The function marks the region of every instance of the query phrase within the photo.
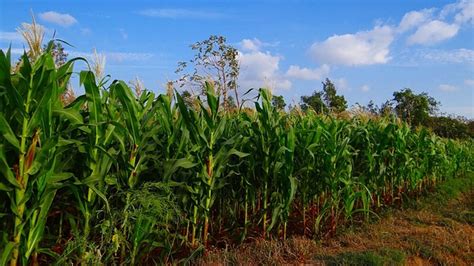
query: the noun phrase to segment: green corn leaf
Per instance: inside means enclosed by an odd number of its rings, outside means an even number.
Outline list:
[[[5,192],[11,191],[14,189],[1,182],[0,183],[0,190],[3,191],[7,191]]]
[[[1,254],[0,255],[0,265],[7,265],[7,263],[9,260],[14,247],[15,247],[15,244],[12,242],[8,242],[3,248],[3,250]]]
[[[214,117],[217,115],[219,107],[219,99],[215,94],[213,85],[210,82],[206,81],[205,84],[207,99],[208,104],[212,115]]]
[[[135,98],[132,93],[131,89],[122,81],[118,81],[112,85],[113,91],[125,109],[124,113],[126,117],[125,122],[127,126],[129,132],[133,139],[135,144],[139,141],[139,129],[138,108],[138,104]]]
[[[11,184],[15,187],[20,188],[20,186],[18,182],[15,177],[15,176],[7,162],[6,158],[5,153],[4,145],[0,144],[0,171],[10,184]]]
[[[83,124],[83,119],[81,113],[80,115],[80,111],[74,108],[70,108],[64,109],[60,108],[62,109],[55,109],[54,108],[53,113],[57,115],[62,116],[68,120],[74,125],[78,125]]]
[[[7,141],[14,147],[19,151],[20,147],[19,141],[18,140],[14,133],[9,124],[2,113],[0,113],[0,132]]]
[[[80,84],[84,85],[85,90],[88,103],[88,107],[90,111],[90,123],[96,126],[103,121],[102,118],[102,106],[99,88],[96,84],[94,74],[90,71],[81,71],[80,76]],[[100,134],[97,131],[96,134]]]
[[[65,173],[60,173],[54,174],[49,177],[48,178],[46,182],[48,183],[46,184],[52,184],[61,182],[66,180],[72,177],[74,175],[71,173],[63,172]]]

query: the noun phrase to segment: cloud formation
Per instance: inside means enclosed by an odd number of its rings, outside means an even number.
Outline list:
[[[60,13],[53,11],[47,11],[49,12],[40,13],[39,16],[44,21],[59,25],[63,27],[68,27],[79,22],[74,17],[69,14],[65,13]]]
[[[260,40],[256,38],[252,38],[254,39],[244,39],[240,42],[238,44],[243,51],[258,51],[265,47],[275,47],[279,45],[279,42],[275,42],[271,43],[267,42],[263,42]]]
[[[415,44],[422,45],[432,45],[455,37],[463,25],[469,23],[474,24],[474,1],[470,0],[464,0],[451,4],[445,5],[437,14],[434,9],[433,9],[410,12],[405,15],[406,16],[411,13],[420,13],[417,15],[413,15],[423,22],[419,24],[415,32],[407,38],[407,43],[411,45]],[[402,28],[402,23],[400,23],[400,28]]]
[[[244,89],[253,88],[268,87],[272,89],[290,89],[292,84],[290,80],[286,79],[281,75],[279,67],[280,60],[283,59],[279,56],[273,55],[269,52],[255,51],[249,52],[239,52],[240,69],[239,82]]]
[[[370,30],[353,33],[333,35],[325,40],[316,42],[311,45],[309,52],[316,62],[323,64],[350,66],[359,66],[381,64],[387,64],[391,59],[390,50],[393,43],[405,36],[407,45],[423,45],[427,46],[436,44],[450,39],[456,36],[460,30],[464,25],[469,23],[474,24],[474,1],[470,0],[462,0],[452,4],[447,5],[440,9],[431,8],[407,12],[402,18],[397,26],[380,24]],[[466,51],[459,51],[462,53]]]
[[[240,43],[241,48],[245,51],[258,51],[263,45],[263,44],[259,39],[255,38],[253,39],[243,39]]]
[[[422,59],[439,63],[447,63],[470,64],[474,64],[474,50],[461,48],[462,49],[444,50],[434,49],[424,50],[420,51],[418,55]]]
[[[291,65],[287,71],[286,74],[287,77],[292,78],[306,80],[320,80],[326,77],[329,73],[330,69],[329,65],[325,64],[324,64],[317,68],[312,69],[308,68],[302,68],[299,66],[295,65]]]
[[[474,2],[471,0],[462,0],[455,3],[444,6],[439,15],[441,19],[451,19],[457,24],[471,23],[472,25],[474,22]]]
[[[405,14],[399,24],[398,29],[400,32],[404,32],[409,30],[415,28],[423,23],[427,22],[431,18],[434,11],[434,9],[422,9],[424,10],[416,11],[411,11]]]
[[[354,34],[335,35],[322,42],[317,42],[312,45],[310,49],[310,53],[315,60],[320,63],[334,65],[357,66],[363,65],[382,64],[386,63],[391,59],[389,46],[394,41],[394,32],[392,28],[388,26],[376,26],[371,30],[358,32]]]
[[[408,37],[407,42],[409,44],[421,44],[432,45],[451,38],[457,34],[459,30],[459,25],[455,24],[449,24],[438,20],[434,20],[420,26],[415,33]]]

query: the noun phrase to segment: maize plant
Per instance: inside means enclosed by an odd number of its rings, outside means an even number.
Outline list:
[[[202,104],[198,114],[187,108],[182,98],[177,94],[178,105],[186,127],[190,134],[191,144],[194,151],[194,156],[197,160],[196,163],[200,169],[196,175],[197,188],[194,192],[193,220],[192,222],[193,226],[191,244],[195,247],[197,238],[198,211],[203,211],[204,221],[202,228],[202,240],[204,245],[207,245],[209,229],[210,210],[215,199],[215,191],[225,185],[225,180],[221,178],[226,165],[230,157],[234,155],[241,158],[247,155],[234,149],[232,146],[236,140],[233,136],[226,136],[226,128],[227,121],[226,117],[219,114],[220,99],[220,95],[215,95],[214,89],[212,83],[206,82],[205,85],[207,97],[207,107]]]
[[[32,255],[32,264],[37,264],[38,245],[42,238],[45,229],[47,216],[55,197],[56,192],[63,187],[63,182],[73,176],[68,170],[67,157],[68,142],[67,127],[72,127],[83,119],[78,112],[71,108],[64,108],[60,99],[61,94],[66,91],[74,59],[57,69],[50,51],[52,42],[47,49],[32,65],[26,53],[21,57],[21,64],[17,72],[11,73],[10,56],[10,51],[0,53],[1,74],[0,79],[0,85],[2,92],[0,110],[0,161],[3,178],[0,182],[0,189],[5,192],[9,200],[10,211],[7,217],[13,221],[10,225],[12,236],[11,240],[4,248],[5,252],[1,255],[4,262],[11,252],[10,265],[27,264]]]
[[[223,246],[252,239],[257,236],[268,238],[299,234],[315,237],[334,234],[344,224],[367,218],[382,207],[400,203],[407,198],[418,196],[438,183],[473,170],[474,162],[474,141],[439,138],[425,128],[413,128],[394,117],[366,117],[340,118],[308,112],[285,112],[272,106],[270,90],[260,89],[253,108],[242,108],[236,112],[222,109],[222,95],[217,94],[211,82],[202,83],[204,95],[189,106],[179,94],[172,95],[172,86],[168,86],[168,95],[159,95],[140,89],[135,93],[124,81],[96,77],[90,69],[77,72],[80,86],[86,91],[65,107],[60,98],[70,85],[74,61],[84,59],[73,59],[58,67],[54,64],[50,44],[33,62],[25,52],[17,66],[12,69],[10,51],[0,51],[0,203],[0,238],[0,265],[22,265],[44,263],[71,264],[133,264],[174,263],[173,259],[191,256],[212,245]]]

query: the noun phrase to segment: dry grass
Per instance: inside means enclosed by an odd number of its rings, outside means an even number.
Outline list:
[[[382,248],[389,248],[403,251],[409,256],[406,264],[418,265],[419,261],[423,264],[441,264],[468,265],[473,258],[474,244],[474,225],[448,217],[460,211],[460,206],[469,207],[473,200],[474,193],[468,193],[458,200],[453,200],[439,213],[428,208],[420,210],[413,210],[397,211],[377,224],[369,225],[360,230],[342,235],[325,243],[324,253],[336,255],[347,252],[360,252],[368,250],[376,250]]]
[[[270,241],[260,239],[230,250],[212,250],[205,256],[199,260],[197,264],[208,265],[263,265],[300,264],[323,265],[457,265],[471,265],[474,261],[474,194],[471,177],[469,184],[470,189],[461,194],[449,192],[428,198],[407,209],[397,210],[388,212],[380,221],[347,231],[334,238],[317,242],[306,238],[298,237],[283,241],[274,240]],[[463,186],[462,182],[457,186]]]
[[[242,245],[234,250],[211,250],[197,263],[201,265],[224,265],[228,264],[247,265],[269,265],[293,263],[301,264],[312,260],[312,256],[319,248],[315,241],[306,238],[296,237],[285,241],[271,241],[260,239],[258,239],[254,242]]]

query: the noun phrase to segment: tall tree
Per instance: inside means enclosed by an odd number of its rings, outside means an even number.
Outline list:
[[[378,111],[379,115],[382,116],[389,116],[389,115],[394,113],[393,106],[392,107],[392,102],[389,100],[387,100],[381,105]]]
[[[316,112],[319,113],[327,113],[328,109],[324,102],[322,98],[323,94],[322,92],[314,91],[312,95],[308,96],[302,96],[301,99],[302,102],[301,107],[303,111],[306,111],[311,108],[312,109]]]
[[[286,106],[286,104],[284,100],[283,96],[280,95],[280,96],[273,95],[272,98],[272,105],[279,110],[283,110]]]
[[[430,114],[432,115],[437,111],[439,103],[432,97],[425,93],[415,94],[410,88],[406,88],[399,91],[394,92],[393,97],[394,95],[393,101],[395,105],[394,109],[398,117],[405,121],[413,126],[426,125]]]
[[[237,106],[240,106],[237,88],[237,80],[240,68],[239,62],[237,58],[239,51],[226,43],[226,38],[222,36],[211,35],[208,39],[194,43],[191,47],[195,54],[194,58],[187,62],[179,62],[176,73],[180,74],[185,73],[180,79],[181,86],[189,85],[193,86],[198,85],[202,90],[205,80],[213,79],[218,95],[222,96],[224,108],[228,110],[228,91],[234,90]],[[191,73],[186,73],[189,64],[192,68]]]
[[[323,86],[324,100],[326,105],[329,109],[331,112],[335,112],[338,113],[346,110],[347,108],[347,101],[346,101],[344,96],[342,95],[337,95],[337,93],[335,85],[328,79],[327,77],[325,82],[323,82]]]
[[[368,104],[367,105],[366,109],[369,113],[373,115],[377,115],[378,113],[378,109],[379,109],[376,104],[375,104],[373,100],[370,100]]]
[[[301,96],[302,105],[301,106],[303,110],[308,110],[306,109],[311,108],[318,113],[326,113],[333,112],[337,113],[346,110],[347,106],[347,102],[343,95],[337,95],[337,91],[335,85],[327,78],[323,84],[323,91],[316,91],[310,96]]]

